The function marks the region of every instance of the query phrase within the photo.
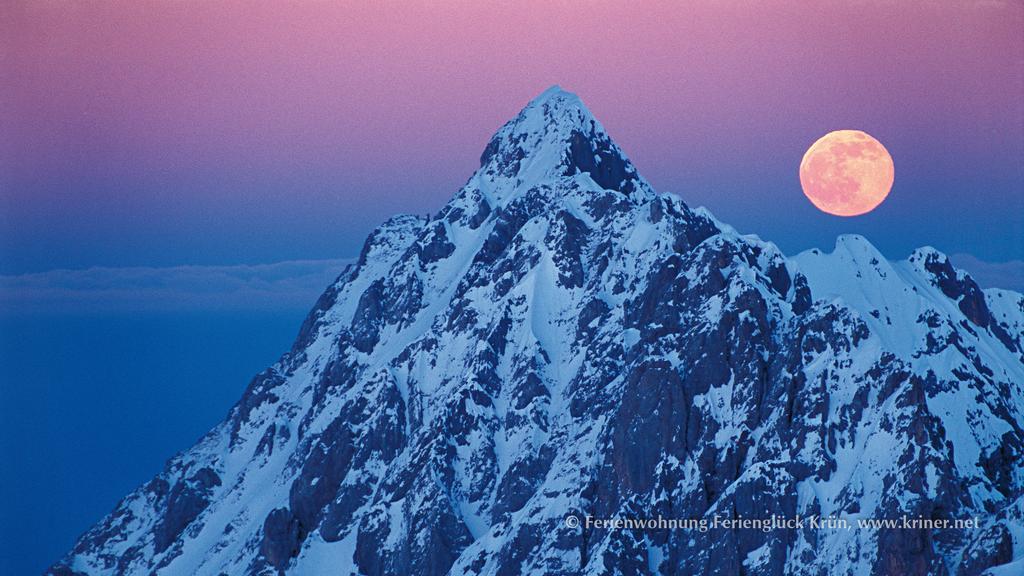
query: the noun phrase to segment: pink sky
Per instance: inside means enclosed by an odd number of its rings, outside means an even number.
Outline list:
[[[466,180],[490,134],[532,97],[554,82],[579,94],[652,183],[771,237],[772,205],[789,212],[806,202],[795,187],[798,161],[808,145],[830,129],[858,128],[877,136],[895,156],[903,198],[958,198],[980,223],[993,203],[1013,202],[1021,189],[1023,10],[1019,3],[898,2],[862,0],[840,3],[794,2],[326,2],[67,2],[18,0],[0,7],[1,72],[0,153],[0,225],[11,225],[6,251],[16,268],[35,268],[28,237],[52,226],[51,250],[74,236],[97,249],[75,248],[72,264],[115,264],[144,258],[115,244],[128,234],[166,261],[224,260],[231,255],[185,237],[188,253],[170,249],[176,230],[253,252],[237,260],[350,255],[370,226],[393,212],[435,210]],[[283,218],[282,242],[299,229],[331,222],[356,230],[327,255],[328,237],[311,244],[296,236],[292,246],[256,248],[234,217],[265,227]],[[952,249],[994,256],[989,246],[960,244]],[[914,240],[925,244],[933,231],[925,225]]]

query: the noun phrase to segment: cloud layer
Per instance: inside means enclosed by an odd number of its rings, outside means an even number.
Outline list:
[[[0,313],[20,312],[89,313],[160,311],[266,310],[273,311],[310,309],[318,297],[352,260],[347,258],[326,260],[300,260],[261,265],[151,267],[93,268],[78,270],[59,269],[40,273],[0,276]]]

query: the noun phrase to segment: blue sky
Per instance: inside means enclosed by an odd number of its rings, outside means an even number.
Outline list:
[[[72,546],[76,538],[115,506],[120,498],[160,471],[167,458],[190,445],[223,418],[251,379],[288,349],[309,307],[345,265],[342,261],[288,262],[264,266],[234,266],[98,269],[0,277],[0,448],[5,464],[0,471],[0,574],[38,574]]]

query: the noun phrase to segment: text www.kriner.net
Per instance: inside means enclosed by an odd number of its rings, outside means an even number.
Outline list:
[[[619,517],[599,518],[569,514],[564,519],[564,524],[570,528],[609,530],[690,530],[704,533],[713,530],[755,530],[766,532],[809,528],[813,530],[887,530],[896,529],[915,530],[976,529],[980,527],[980,521],[977,517],[964,519],[928,518],[903,515],[896,518],[882,518],[800,515],[789,517],[775,515],[765,518],[726,517],[718,516],[695,518],[665,518],[661,516],[650,518]]]

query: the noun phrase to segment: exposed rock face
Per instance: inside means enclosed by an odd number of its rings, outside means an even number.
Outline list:
[[[979,574],[997,565],[1007,574],[1023,572],[1024,430],[1024,298],[1011,292],[983,289],[929,248],[898,264],[887,261],[862,237],[843,236],[830,255],[812,251],[787,259],[771,244],[737,234],[705,212],[653,191],[577,98],[556,88],[545,92],[498,132],[487,146],[476,174],[435,217],[393,217],[370,236],[360,257],[317,302],[291,351],[254,380],[226,420],[88,532],[51,573],[118,574],[699,574],[730,575]],[[639,530],[567,525],[569,513],[578,517],[695,519],[771,517],[981,519],[980,529],[836,529],[809,524],[783,529]]]

